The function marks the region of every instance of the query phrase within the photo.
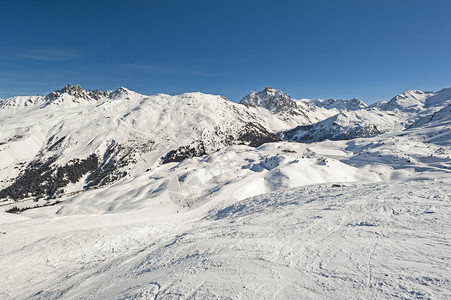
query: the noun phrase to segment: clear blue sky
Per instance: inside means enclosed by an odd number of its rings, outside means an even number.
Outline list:
[[[417,0],[271,1],[132,1],[91,1],[5,0],[0,2],[0,98],[21,94],[45,94],[68,83],[79,84],[86,89],[110,90],[122,86],[146,94],[162,92],[172,94],[193,91],[219,94],[236,101],[252,90],[261,90],[267,85],[285,91],[297,98],[359,98],[369,103],[379,100],[386,100],[407,89],[435,90],[451,86],[451,1]]]

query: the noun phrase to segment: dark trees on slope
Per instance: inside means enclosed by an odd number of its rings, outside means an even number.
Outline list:
[[[89,172],[96,170],[98,166],[98,159],[96,155],[92,154],[88,158],[80,160],[77,159],[64,166],[55,166],[52,164],[56,161],[56,157],[49,158],[45,163],[34,161],[28,165],[23,175],[18,178],[12,185],[0,191],[0,198],[5,198],[9,197],[15,200],[23,199],[31,196],[38,198],[48,196],[54,196],[57,192],[70,183],[78,182],[83,175]]]

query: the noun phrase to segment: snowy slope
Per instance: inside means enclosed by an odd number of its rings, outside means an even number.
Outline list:
[[[29,102],[16,101],[14,105],[0,107],[0,124],[3,129],[0,134],[0,152],[3,158],[0,167],[1,180],[11,183],[19,173],[31,161],[45,162],[56,156],[55,165],[70,165],[73,159],[85,159],[93,154],[97,156],[100,167],[99,176],[112,181],[126,173],[137,174],[157,165],[162,161],[178,161],[188,157],[214,152],[225,145],[242,144],[257,146],[265,142],[277,140],[260,123],[260,117],[248,111],[244,106],[233,103],[220,96],[192,93],[175,96],[160,94],[152,96],[144,96],[122,88],[112,92],[85,91],[78,87],[67,86],[63,89],[52,93],[20,111],[20,118],[12,114],[12,110]],[[6,101],[11,105],[16,98]]]
[[[313,103],[318,106],[323,107],[327,109],[336,109],[339,111],[343,111],[356,110],[361,109],[367,107],[365,103],[360,100],[356,98],[354,98],[349,100],[335,99],[329,99],[325,100],[321,99],[314,100]]]
[[[344,111],[323,121],[310,125],[299,126],[293,129],[284,132],[284,138],[291,141],[306,142],[315,142],[328,139],[331,140],[342,140],[372,136],[391,131],[396,125],[396,121],[389,115],[376,109],[363,110],[349,111]]]
[[[441,116],[437,113],[435,119],[429,121],[422,126],[413,127],[400,133],[381,134],[373,137],[339,141],[329,141],[309,144],[284,142],[268,143],[257,148],[245,146],[229,146],[209,155],[199,158],[187,159],[180,163],[170,163],[103,189],[88,191],[73,197],[61,205],[57,212],[60,215],[67,215],[91,213],[101,214],[121,212],[152,207],[157,211],[161,208],[167,212],[169,202],[172,211],[189,211],[205,205],[210,206],[223,201],[235,201],[262,194],[306,185],[324,183],[399,181],[415,178],[433,178],[439,174],[451,174],[451,162],[449,158],[451,154],[451,115],[443,111]]]
[[[5,108],[7,107],[11,108],[22,109],[25,107],[29,107],[37,105],[44,103],[44,97],[40,96],[17,96],[5,99],[0,99],[0,108]]]
[[[396,96],[387,102],[378,102],[368,107],[361,105],[355,100],[355,109],[343,110],[335,115],[324,120],[311,125],[302,125],[292,129],[283,132],[284,138],[291,141],[314,142],[328,139],[333,140],[342,140],[373,136],[387,132],[398,132],[407,128],[420,119],[433,114],[451,103],[451,93],[449,88],[436,92],[408,91],[402,94]]]
[[[35,217],[27,220],[16,219],[0,225],[8,234],[2,236],[0,295],[3,299],[77,299],[89,297],[97,299],[210,298],[222,297],[272,299],[276,297],[285,299],[314,298],[378,299],[395,297],[445,299],[451,290],[450,271],[446,263],[449,258],[450,221],[449,190],[451,182],[449,178],[386,184],[353,185],[343,188],[333,188],[324,185],[308,187],[265,195],[218,207],[205,214],[203,218],[179,215],[163,220],[149,211],[140,211],[133,214],[98,215],[51,219],[51,223]]]
[[[430,123],[435,123],[439,122],[441,124],[442,122],[439,121],[443,120],[445,121],[450,119],[451,111],[451,104],[448,104],[448,105],[438,111],[435,112],[431,114],[425,116],[419,119],[408,128],[412,128],[419,127],[425,125],[430,125]]]
[[[413,90],[409,90],[401,94],[397,95],[387,102],[380,102],[373,105],[373,106],[378,107],[384,110],[388,110],[393,111],[397,110],[400,111],[412,111],[417,112],[423,109],[426,99],[436,94],[434,92],[426,91]]]
[[[91,213],[114,213],[150,207],[161,209],[170,203],[174,211],[189,211],[212,201],[208,205],[225,200],[234,201],[261,194],[311,184],[330,182],[381,181],[393,171],[387,169],[387,173],[383,176],[369,168],[356,168],[341,162],[334,157],[342,158],[346,156],[345,152],[338,150],[332,150],[332,155],[327,155],[327,149],[306,147],[306,145],[285,143],[272,143],[256,148],[245,146],[230,146],[212,154],[201,158],[188,159],[178,164],[169,164],[104,189],[89,191],[78,195],[65,202],[58,211],[58,215],[67,215]]]

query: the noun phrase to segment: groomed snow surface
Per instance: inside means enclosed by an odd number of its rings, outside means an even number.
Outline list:
[[[451,288],[449,262],[450,254],[449,194],[451,180],[447,179],[419,180],[399,183],[353,184],[340,188],[332,188],[329,184],[310,186],[249,198],[231,205],[219,206],[204,215],[191,216],[181,214],[162,220],[147,210],[137,211],[132,214],[96,215],[46,219],[2,218],[2,228],[8,232],[1,240],[1,299],[181,299],[192,298],[271,299],[314,299],[323,298],[346,299],[417,298],[447,299]]]

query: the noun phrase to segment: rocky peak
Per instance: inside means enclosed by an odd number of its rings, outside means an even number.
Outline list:
[[[82,89],[80,85],[72,86],[74,85],[68,84],[60,90],[57,90],[47,95],[46,98],[49,100],[55,100],[59,99],[62,95],[66,94],[72,96],[76,99],[78,99],[82,98],[87,99],[88,97],[87,92]]]
[[[66,95],[72,96],[73,100],[82,99],[89,101],[92,100],[98,100],[108,95],[108,92],[104,92],[97,90],[89,90],[87,91],[82,89],[81,85],[74,85],[68,84],[60,90],[52,92],[46,96],[46,100],[54,101],[59,99],[63,101],[62,98]]]
[[[281,112],[290,112],[297,107],[295,102],[290,95],[279,90],[269,87],[267,87],[258,93],[253,91],[242,99],[239,103],[246,106],[257,107],[263,107],[271,111],[276,113]]]
[[[71,84],[67,84],[64,88],[60,90],[60,93],[66,93],[70,95],[76,96],[80,95],[83,91],[83,90],[80,85],[72,86]]]
[[[109,93],[105,91],[101,91],[97,89],[92,91],[91,90],[87,92],[90,97],[96,100],[98,100],[102,98],[107,96],[108,94]]]

